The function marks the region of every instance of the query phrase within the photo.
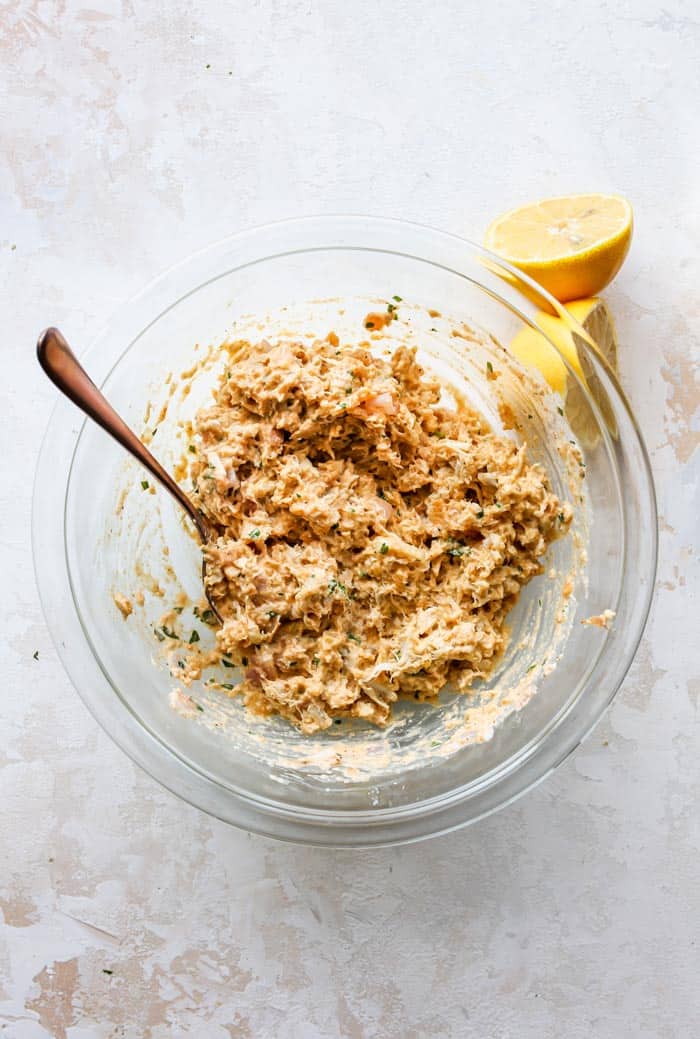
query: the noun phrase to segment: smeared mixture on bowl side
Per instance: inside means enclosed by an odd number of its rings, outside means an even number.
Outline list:
[[[506,618],[522,587],[539,572],[549,543],[568,529],[572,509],[555,496],[541,467],[528,463],[525,446],[491,432],[482,416],[459,401],[455,409],[440,404],[441,386],[418,365],[414,350],[401,346],[385,361],[363,346],[340,345],[332,332],[325,341],[228,344],[229,361],[214,392],[214,404],[198,412],[189,456],[194,490],[205,513],[216,523],[221,535],[208,549],[207,588],[224,620],[216,634],[219,651],[242,671],[243,681],[235,690],[256,713],[279,713],[308,734],[327,728],[337,719],[350,716],[385,725],[398,698],[434,700],[447,683],[463,693],[492,670],[507,642]]]

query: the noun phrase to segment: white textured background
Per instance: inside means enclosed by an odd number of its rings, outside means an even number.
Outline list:
[[[699,620],[697,606],[700,268],[698,260],[700,10],[695,0],[444,2],[128,0],[0,1],[0,316],[2,361],[0,479],[2,600],[0,730],[0,1033],[13,1039],[138,1037],[410,1039],[447,1035],[483,1039],[694,1039],[699,1029]],[[33,465],[54,393],[34,365],[33,342],[43,325],[57,322],[79,349],[88,344],[112,311],[166,265],[237,229],[285,216],[342,210],[408,217],[478,238],[493,214],[539,195],[595,189],[626,192],[636,207],[636,237],[626,266],[607,296],[619,323],[622,376],[647,437],[660,495],[661,561],[655,607],[641,652],[615,704],[589,740],[554,776],[520,802],[470,829],[422,845],[368,853],[336,853],[282,846],[229,829],[175,800],[132,765],[97,728],[65,678],[49,641],[34,588],[28,532]]]

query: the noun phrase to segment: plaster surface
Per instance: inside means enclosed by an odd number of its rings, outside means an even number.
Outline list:
[[[697,1034],[700,1015],[698,938],[700,835],[698,800],[700,653],[697,597],[700,283],[698,81],[700,15],[695,3],[505,0],[491,4],[298,0],[153,2],[141,0],[15,0],[0,3],[0,244],[2,355],[0,483],[0,566],[2,586],[0,753],[0,1034],[15,1039],[163,1039],[188,1035],[219,1039],[381,1039],[464,1036],[486,1039],[686,1039]],[[631,197],[637,220],[632,252],[606,297],[618,321],[621,377],[647,438],[659,494],[661,558],[654,608],[640,652],[613,706],[583,746],[549,779],[520,801],[469,829],[416,846],[352,854],[286,846],[238,832],[181,803],[138,770],[98,727],[76,696],[53,651],[35,591],[29,536],[32,473],[54,393],[34,362],[33,345],[40,328],[55,322],[78,348],[87,346],[115,309],[166,266],[229,232],[281,217],[343,210],[410,218],[479,239],[492,215],[535,197],[585,190],[617,190]]]

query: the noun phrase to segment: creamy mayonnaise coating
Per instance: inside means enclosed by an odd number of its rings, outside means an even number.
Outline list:
[[[569,527],[572,509],[553,494],[543,469],[528,462],[525,446],[491,432],[483,417],[460,401],[455,411],[440,404],[441,386],[418,366],[414,350],[400,346],[387,361],[360,345],[343,345],[332,333],[324,342],[237,342],[227,347],[230,357],[214,392],[214,404],[198,412],[189,451],[194,490],[204,511],[218,525],[219,537],[208,549],[208,589],[225,621],[216,632],[219,649],[245,676],[236,690],[256,713],[280,713],[307,734],[329,727],[336,718],[350,716],[385,725],[399,696],[433,701],[446,684],[462,692],[493,669],[506,643],[505,619],[525,582],[540,572],[547,545]]]

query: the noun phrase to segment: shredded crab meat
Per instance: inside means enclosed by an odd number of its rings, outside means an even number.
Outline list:
[[[492,670],[506,644],[505,620],[522,587],[540,570],[549,543],[568,530],[572,507],[556,498],[541,467],[528,463],[525,447],[492,433],[481,415],[465,406],[441,407],[441,386],[418,365],[414,350],[401,347],[386,361],[360,346],[341,346],[333,334],[324,342],[229,343],[227,364],[210,405],[197,414],[191,472],[198,502],[219,532],[207,549],[207,590],[224,620],[216,632],[219,649],[242,670],[243,681],[236,689],[254,712],[280,714],[309,734],[329,727],[335,719],[350,716],[385,725],[398,698],[433,701],[447,683],[463,693]]]

